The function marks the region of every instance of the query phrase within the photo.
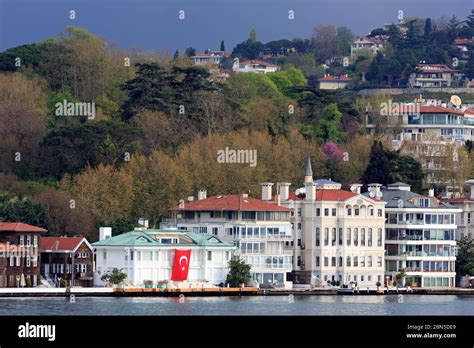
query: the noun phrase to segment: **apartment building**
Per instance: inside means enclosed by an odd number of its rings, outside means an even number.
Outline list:
[[[415,68],[415,72],[411,74],[408,82],[410,87],[421,88],[434,88],[453,87],[460,86],[462,83],[463,73],[444,64],[424,64],[417,64]]]
[[[233,69],[234,71],[239,72],[247,73],[249,72],[265,74],[271,72],[275,72],[279,70],[279,66],[274,64],[263,61],[257,60],[246,60],[248,61],[237,62],[234,64]]]
[[[414,287],[455,287],[455,277],[456,219],[455,215],[462,211],[450,204],[433,197],[433,190],[430,190],[430,195],[426,196],[412,192],[409,185],[398,182],[389,185],[381,190],[383,200],[387,202],[385,209],[386,216],[385,233],[385,247],[386,251],[385,260],[385,274],[389,282],[396,280],[396,275],[403,270],[407,273],[403,285]]]
[[[457,208],[461,209],[461,211],[456,213],[457,232],[456,236],[458,240],[464,237],[466,237],[470,239],[474,239],[474,179],[470,179],[464,183],[469,187],[469,194],[461,197],[446,198],[444,201]]]
[[[262,199],[252,198],[245,194],[237,195],[220,195],[207,197],[207,191],[203,190],[199,191],[197,199],[186,202],[172,209],[173,217],[162,222],[160,228],[178,227],[178,229],[196,233],[213,235],[233,243],[237,247],[236,254],[251,266],[251,274],[253,279],[260,284],[281,287],[291,287],[291,283],[287,283],[287,273],[292,271],[293,247],[293,233],[290,221],[290,209],[271,202],[271,183],[262,183]]]
[[[359,286],[375,286],[378,281],[383,282],[384,266],[384,243],[383,236],[385,212],[385,203],[377,198],[367,197],[360,194],[360,185],[353,185],[352,191],[341,190],[341,184],[330,180],[313,180],[311,160],[308,156],[305,171],[304,186],[290,193],[290,183],[278,183],[275,201],[291,210],[291,219],[294,228],[295,242],[295,254],[294,271],[291,276],[295,283],[319,286],[326,285],[329,280],[345,284],[356,281]],[[264,196],[269,197],[268,191]]]

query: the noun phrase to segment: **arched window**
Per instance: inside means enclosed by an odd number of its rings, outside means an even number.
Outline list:
[[[351,267],[351,257],[349,256],[347,256],[346,261],[346,267]]]

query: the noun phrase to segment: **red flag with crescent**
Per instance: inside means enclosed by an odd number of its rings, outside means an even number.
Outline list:
[[[180,281],[187,280],[189,268],[191,249],[185,250],[180,250],[176,249],[174,257],[172,274],[171,276],[171,280],[176,281]]]

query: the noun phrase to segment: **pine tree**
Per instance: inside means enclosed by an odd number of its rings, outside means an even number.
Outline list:
[[[225,51],[225,47],[224,40],[222,40],[220,46],[220,51]]]
[[[432,23],[430,18],[428,18],[425,20],[424,35],[426,36],[430,35],[432,31]]]
[[[365,185],[372,183],[378,183],[384,185],[392,183],[392,180],[390,174],[390,164],[387,155],[381,142],[379,141],[374,141],[371,148],[369,163],[363,176],[361,179]]]

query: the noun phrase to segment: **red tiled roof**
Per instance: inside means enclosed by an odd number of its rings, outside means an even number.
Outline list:
[[[452,202],[459,202],[474,201],[468,196],[463,196],[465,197],[451,198],[443,199],[443,201]]]
[[[189,202],[184,205],[184,208],[177,207],[170,209],[172,210],[205,211],[288,211],[289,209],[279,206],[275,204],[266,202],[262,200],[250,197],[244,198],[240,195],[222,195],[220,196],[213,196],[205,199]]]
[[[72,251],[81,243],[84,238],[82,237],[42,237],[40,241],[40,250],[67,250]]]
[[[347,76],[333,76],[329,75],[322,78],[318,79],[318,81],[332,81],[330,82],[341,81],[346,82],[351,80],[352,79]]]
[[[474,115],[474,109],[467,109],[465,110],[464,111],[464,115]]]
[[[248,60],[240,63],[240,64],[247,65],[262,65],[268,67],[277,67],[279,66],[271,63],[270,63],[262,61],[256,60]]]
[[[19,222],[0,222],[0,233],[1,231],[22,232],[46,232],[46,230],[42,228],[35,226],[34,226]]]
[[[463,111],[448,108],[440,106],[433,106],[427,105],[429,106],[420,106],[420,112],[423,113],[448,113],[460,115],[464,115]]]
[[[449,72],[457,72],[457,70],[453,69],[448,66],[444,64],[417,64],[417,66],[419,69],[421,73],[430,73]],[[431,69],[428,67],[435,67],[439,69]]]

